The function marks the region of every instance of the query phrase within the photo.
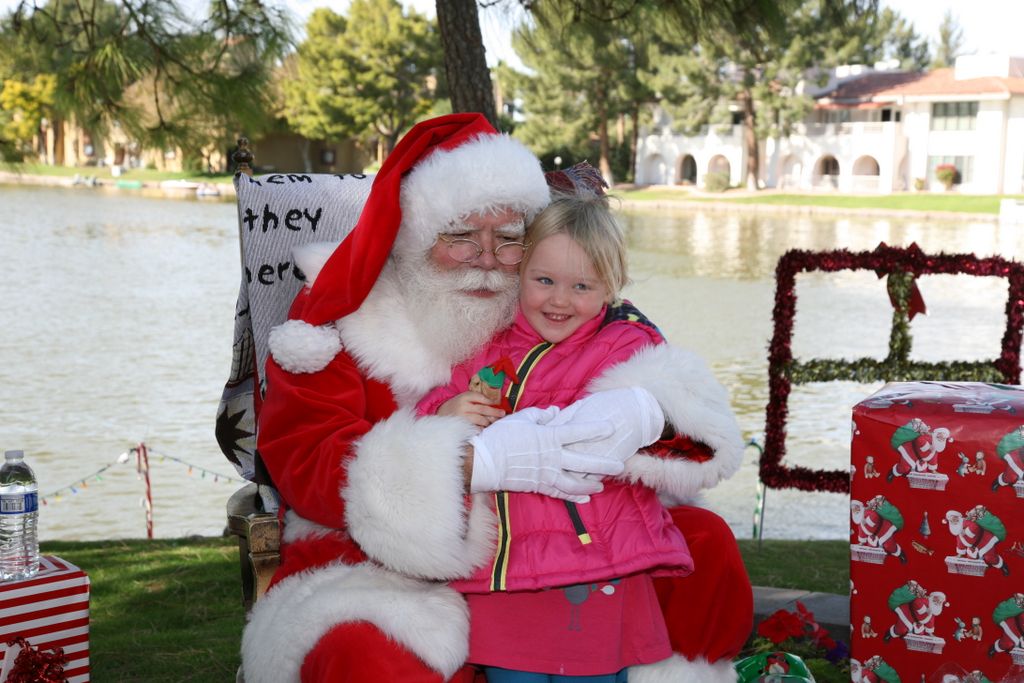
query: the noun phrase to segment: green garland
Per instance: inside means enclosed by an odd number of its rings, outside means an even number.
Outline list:
[[[1003,374],[988,361],[978,362],[957,361],[939,362],[919,362],[885,359],[862,358],[854,360],[814,359],[806,361],[793,361],[783,370],[793,384],[836,381],[853,381],[861,383],[869,383],[881,381],[928,381],[940,378],[944,381],[966,382],[973,381],[1000,383],[1004,378]]]

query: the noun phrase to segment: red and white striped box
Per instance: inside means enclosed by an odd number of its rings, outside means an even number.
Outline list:
[[[63,670],[68,683],[84,683],[90,680],[89,657],[89,610],[90,584],[88,576],[79,568],[58,557],[42,556],[38,573],[30,579],[0,583],[0,668],[3,664],[3,651],[8,640],[19,636],[24,638],[32,645],[43,650],[61,647],[68,658]]]

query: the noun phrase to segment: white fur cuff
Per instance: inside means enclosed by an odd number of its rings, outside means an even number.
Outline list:
[[[468,654],[468,611],[463,597],[447,586],[402,577],[370,564],[350,566],[339,563],[290,576],[272,588],[255,605],[242,637],[242,664],[246,683],[297,683],[303,661],[315,644],[335,625],[362,621],[372,623],[388,636],[403,645],[447,679],[463,664]]]
[[[342,349],[339,333],[333,324],[314,326],[299,320],[290,320],[270,330],[268,337],[268,346],[275,361],[285,370],[294,374],[318,372],[326,367]]]
[[[485,494],[476,495],[467,512],[463,466],[466,446],[476,428],[462,418],[429,416],[416,418],[410,410],[401,410],[374,426],[355,446],[355,456],[347,463],[348,481],[341,494],[345,502],[346,524],[352,537],[371,558],[403,574],[438,580],[444,580],[468,576],[494,553],[496,524]]]
[[[629,683],[736,683],[737,675],[731,661],[724,659],[714,663],[710,663],[703,659],[687,660],[676,653],[669,658],[653,664],[629,667],[628,676]]]
[[[667,419],[679,433],[708,445],[715,456],[705,463],[675,459],[659,459],[636,455],[627,463],[627,472],[634,480],[638,479],[677,500],[687,500],[701,489],[713,486],[719,481],[734,474],[742,462],[744,443],[724,388],[713,376],[704,361],[697,355],[665,344],[642,349],[630,359],[610,369],[590,385],[590,391],[636,386],[649,390],[661,406]]]

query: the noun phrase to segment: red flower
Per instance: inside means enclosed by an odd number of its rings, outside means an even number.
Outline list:
[[[797,614],[802,621],[809,626],[812,631],[818,628],[818,625],[815,620],[812,612],[806,608],[806,607],[801,601],[796,601]]]
[[[836,643],[825,630],[819,627],[812,635],[813,641],[816,645],[824,649],[829,650],[835,648]]]
[[[757,631],[759,635],[767,638],[777,645],[790,637],[798,637],[804,634],[804,622],[795,614],[785,610],[778,610],[760,623]]]

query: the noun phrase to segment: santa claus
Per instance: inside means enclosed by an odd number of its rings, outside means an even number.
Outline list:
[[[1024,593],[1018,592],[998,604],[993,612],[992,618],[999,630],[999,636],[991,645],[988,652],[990,657],[998,653],[1024,648]]]
[[[295,255],[309,283],[293,303],[288,322],[271,332],[266,397],[259,419],[258,449],[282,499],[282,563],[267,594],[255,605],[242,640],[243,673],[248,683],[298,681],[471,681],[476,671],[465,664],[470,624],[464,598],[444,582],[469,575],[495,552],[495,523],[488,500],[494,490],[531,491],[582,502],[602,488],[600,476],[626,476],[658,489],[664,499],[683,503],[737,470],[744,447],[725,392],[698,358],[667,345],[639,354],[602,379],[602,390],[631,385],[647,391],[666,426],[664,448],[635,455],[637,432],[609,434],[606,425],[569,423],[553,428],[513,413],[480,432],[459,417],[415,416],[412,407],[428,389],[448,381],[451,369],[511,320],[516,297],[516,267],[498,261],[498,247],[522,239],[525,223],[550,201],[538,160],[511,137],[496,134],[480,114],[454,114],[418,124],[396,147],[379,172],[358,223],[342,244]],[[657,586],[674,654],[667,660],[630,667],[629,681],[736,681],[731,661],[748,637],[752,619],[751,589],[734,539],[721,517],[697,507],[679,506],[671,514],[688,540],[697,570],[687,578],[665,580]],[[476,242],[476,256],[456,259],[449,247],[452,238]],[[629,415],[637,424],[651,415]]]
[[[997,547],[1006,537],[1006,528],[1000,518],[993,514],[983,505],[977,505],[962,514],[954,510],[947,511],[944,522],[948,524],[950,533],[956,538],[956,556],[976,560],[984,561],[986,565],[999,570],[1005,575],[1009,575],[1010,571]]]
[[[888,606],[894,613],[896,620],[883,637],[886,642],[893,638],[904,638],[910,635],[933,635],[935,630],[935,619],[946,605],[946,594],[938,591],[930,593],[915,580],[910,581],[893,591],[888,600]]]
[[[997,446],[997,454],[1005,463],[1003,472],[998,475],[992,484],[992,490],[997,491],[1000,487],[1013,486],[1019,482],[1024,481],[1024,425],[1002,437]]]
[[[892,448],[897,451],[899,457],[887,476],[887,481],[892,482],[895,477],[906,476],[911,473],[935,473],[938,468],[938,455],[946,449],[947,442],[951,441],[949,429],[942,427],[933,430],[919,418],[914,419],[897,429],[890,440]]]
[[[855,530],[858,543],[873,547],[880,547],[888,554],[898,558],[902,564],[907,562],[906,556],[896,538],[897,533],[902,529],[904,521],[900,511],[883,496],[879,495],[868,501],[866,505],[855,500],[851,502],[851,519],[856,526]]]

